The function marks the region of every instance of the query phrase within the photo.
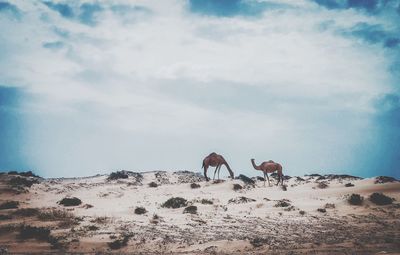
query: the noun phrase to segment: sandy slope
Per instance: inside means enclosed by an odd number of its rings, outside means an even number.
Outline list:
[[[214,253],[261,254],[266,252],[280,254],[317,253],[342,254],[343,252],[367,254],[385,251],[391,253],[400,252],[400,202],[400,182],[375,184],[375,179],[354,180],[343,178],[320,180],[316,177],[305,176],[303,182],[293,178],[287,181],[287,192],[278,186],[264,187],[262,181],[256,181],[255,186],[247,185],[241,180],[230,180],[220,183],[206,182],[199,176],[189,172],[142,172],[143,180],[130,175],[128,179],[108,181],[106,176],[71,179],[48,179],[32,186],[27,193],[15,194],[7,190],[8,175],[1,176],[1,191],[0,201],[16,200],[21,202],[20,208],[38,208],[43,211],[47,208],[66,209],[81,220],[73,223],[66,223],[62,220],[42,220],[35,216],[19,216],[12,213],[17,209],[0,210],[0,215],[12,215],[11,219],[0,220],[0,246],[11,252],[48,252],[66,250],[74,252],[101,252],[186,253]],[[47,242],[33,239],[20,240],[17,236],[21,222],[34,226],[49,226],[52,235],[58,238],[56,249]],[[197,214],[183,213],[184,208],[171,209],[160,206],[171,197],[181,197],[188,200],[188,204],[197,206]],[[396,199],[393,205],[378,206],[367,200],[368,196],[374,192],[381,192]],[[82,205],[71,207],[60,206],[56,202],[67,196],[78,197],[83,201]],[[362,206],[354,206],[347,204],[347,195],[357,192],[366,198]],[[108,243],[121,239],[128,235],[126,246],[116,250],[110,249]],[[288,199],[290,207],[275,207],[277,200]],[[137,206],[144,207],[148,212],[139,216],[133,212]],[[251,202],[229,201],[242,196],[256,200]],[[325,208],[327,203],[334,204],[334,208],[327,208],[326,213],[318,212],[317,208]],[[330,185],[324,189],[318,188],[318,183],[323,181]],[[239,184],[245,188],[238,191],[233,191],[233,184]],[[190,187],[191,182],[197,182],[202,187],[195,189]],[[147,185],[154,181],[160,185],[153,189]],[[202,199],[209,199],[214,204],[201,204]],[[353,183],[355,187],[344,187],[347,182]],[[159,219],[152,219],[156,213]],[[306,212],[301,216],[300,211]]]

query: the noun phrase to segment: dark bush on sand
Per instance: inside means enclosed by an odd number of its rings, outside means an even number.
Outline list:
[[[318,208],[317,211],[322,213],[326,213],[326,209],[322,208]]]
[[[324,189],[330,186],[325,182],[319,182],[317,186],[317,187],[321,189]]]
[[[282,200],[278,200],[276,204],[275,203],[274,207],[287,207],[291,205],[290,202],[290,200],[284,199],[280,199]]]
[[[156,188],[154,187],[158,187],[158,184],[154,182],[150,182],[149,185],[149,187]]]
[[[243,189],[243,187],[239,184],[233,184],[233,190],[235,191]]]
[[[249,184],[253,185],[255,184],[254,180],[253,180],[250,178],[244,175],[241,174],[236,178],[242,180],[245,184]]]
[[[22,172],[13,171],[9,171],[8,174],[11,175],[18,175],[26,177],[35,177],[39,178],[39,176],[34,174],[32,171]]]
[[[118,171],[116,172],[112,172],[107,179],[110,180],[125,179],[129,178],[128,177],[128,174],[123,171]]]
[[[191,183],[190,187],[193,189],[200,188],[200,185],[196,183]]]
[[[43,227],[38,227],[26,225],[22,225],[20,228],[19,233],[17,237],[20,239],[29,239],[34,238],[38,240],[45,241],[49,241],[50,237],[50,229]]]
[[[254,202],[257,200],[250,198],[246,198],[248,197],[240,196],[242,197],[233,198],[229,200],[228,201],[229,204],[240,204],[245,203]]]
[[[203,204],[213,204],[213,201],[211,200],[206,199],[202,199],[200,202]]]
[[[64,198],[57,203],[65,206],[76,206],[81,204],[82,202],[79,198],[73,197],[68,197]]]
[[[378,176],[377,178],[376,176],[375,183],[376,184],[378,184],[390,182],[396,182],[397,180],[395,178],[386,176]]]
[[[392,204],[394,200],[394,198],[389,197],[381,193],[373,193],[369,198],[370,201],[377,205],[385,205]]]
[[[363,202],[363,197],[361,195],[357,194],[352,194],[348,199],[349,204],[354,205],[361,205]]]
[[[187,206],[187,200],[183,198],[179,197],[174,197],[169,199],[161,205],[162,207],[167,208],[178,208],[182,207]]]
[[[9,180],[9,184],[13,186],[17,186],[30,187],[34,184],[37,183],[39,183],[39,181],[35,179],[29,179],[17,176]]]
[[[184,213],[197,214],[197,206],[189,206],[185,208],[183,212]]]
[[[351,187],[355,186],[355,185],[351,183],[347,183],[346,185],[345,183],[345,187]]]
[[[133,236],[131,235],[126,234],[116,240],[115,240],[112,242],[108,243],[108,246],[112,249],[119,249],[123,247],[127,246],[129,239]]]
[[[134,212],[136,213],[134,214],[140,214],[138,215],[144,214],[148,211],[143,207],[136,207]]]
[[[35,216],[39,214],[39,209],[35,208],[23,208],[16,210],[13,214],[15,215],[27,217]]]
[[[19,204],[19,202],[17,201],[7,201],[1,204],[0,205],[0,210],[5,209],[13,209],[18,208]]]

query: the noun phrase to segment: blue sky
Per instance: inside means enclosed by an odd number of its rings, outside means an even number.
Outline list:
[[[135,171],[158,170],[200,170],[203,157],[213,151],[223,154],[235,172],[252,176],[258,173],[251,168],[250,157],[259,162],[271,159],[283,163],[285,174],[300,175],[311,173],[343,173],[363,176],[390,175],[400,178],[400,0],[168,0],[46,1],[0,0],[0,171],[17,170],[32,170],[43,176],[83,176],[123,169]]]

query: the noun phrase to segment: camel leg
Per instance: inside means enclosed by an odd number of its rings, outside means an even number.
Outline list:
[[[266,178],[266,174],[267,173],[263,172],[264,176],[264,186],[265,188]]]
[[[220,170],[222,166],[221,164],[218,169],[218,180],[220,180]]]
[[[204,168],[204,175],[206,179],[206,181],[209,181],[209,177],[208,179],[207,174],[208,165],[205,165]]]
[[[213,181],[215,179],[216,171],[217,173],[218,167],[221,165],[217,165],[215,169],[214,174]]]
[[[269,186],[271,186],[270,183],[269,176],[268,178],[268,173],[266,173],[266,175],[268,182]]]

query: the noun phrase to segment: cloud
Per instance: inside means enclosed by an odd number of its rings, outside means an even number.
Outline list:
[[[103,9],[100,4],[95,3],[93,4],[85,3],[80,6],[80,11],[79,19],[82,23],[93,26],[97,24],[96,13],[103,11]]]
[[[20,19],[22,14],[21,13],[19,9],[16,5],[11,4],[7,2],[4,2],[0,1],[0,13],[4,13],[9,14],[13,17],[17,19]]]
[[[45,48],[52,49],[60,49],[64,47],[64,43],[60,41],[57,41],[53,42],[49,42],[43,43],[43,47]]]
[[[266,3],[258,1],[246,0],[189,0],[189,7],[192,12],[206,15],[217,16],[224,16],[228,17],[238,15],[251,16],[255,16],[259,15],[266,9],[267,5]]]
[[[389,48],[393,48],[397,47],[400,43],[400,39],[398,38],[390,38],[386,39],[385,43],[385,47]]]
[[[73,9],[70,5],[62,3],[54,3],[51,1],[44,1],[43,3],[49,8],[57,12],[62,16],[66,18],[73,18],[75,15]]]

